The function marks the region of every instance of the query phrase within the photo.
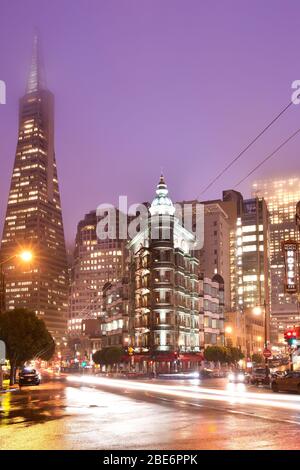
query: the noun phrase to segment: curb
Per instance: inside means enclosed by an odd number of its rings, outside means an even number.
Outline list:
[[[7,389],[4,389],[0,390],[0,394],[9,392],[13,392],[19,390],[18,388],[11,388]]]

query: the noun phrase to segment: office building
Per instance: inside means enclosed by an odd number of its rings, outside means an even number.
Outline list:
[[[290,294],[285,292],[285,271],[284,258],[282,248],[282,241],[294,240],[299,242],[299,230],[295,222],[296,206],[300,199],[300,177],[291,177],[289,178],[272,178],[263,180],[255,181],[252,186],[252,191],[254,196],[263,197],[267,204],[270,217],[270,261],[271,283],[271,325],[273,342],[280,344],[283,340],[283,333],[285,328],[291,326],[300,324],[300,318],[297,299],[297,294]],[[297,281],[299,291],[299,278]]]
[[[104,285],[108,282],[114,282],[123,277],[125,273],[125,262],[127,254],[126,245],[127,241],[118,237],[118,224],[117,227],[116,237],[108,237],[105,239],[99,239],[97,235],[97,224],[100,220],[95,211],[90,211],[78,224],[75,244],[74,259],[71,276],[71,285],[69,303],[69,309],[68,332],[73,335],[81,335],[81,324],[83,319],[100,317],[102,310],[102,293]]]
[[[66,322],[68,287],[68,278],[66,252],[54,144],[54,95],[46,88],[45,77],[38,39],[35,35],[31,66],[25,95],[19,101],[19,129],[17,146],[10,188],[0,253],[5,283],[5,309],[24,307],[35,311],[37,315],[45,321],[47,327],[55,339],[63,336],[66,329]],[[32,261],[24,265],[17,255],[20,249],[30,250],[33,256]]]

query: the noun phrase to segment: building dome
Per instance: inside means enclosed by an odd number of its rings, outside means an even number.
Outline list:
[[[175,211],[175,208],[171,200],[168,196],[168,189],[164,179],[164,175],[161,175],[156,191],[156,196],[152,202],[151,206],[149,210],[151,215],[174,215]]]

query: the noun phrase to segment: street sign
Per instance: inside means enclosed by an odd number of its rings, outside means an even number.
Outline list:
[[[296,293],[298,288],[297,284],[298,278],[298,243],[293,240],[290,240],[282,242],[282,246],[284,254],[285,268],[285,292],[291,294]]]
[[[265,348],[263,352],[264,357],[266,358],[270,358],[272,355],[272,354],[271,350],[270,350],[266,348]]]

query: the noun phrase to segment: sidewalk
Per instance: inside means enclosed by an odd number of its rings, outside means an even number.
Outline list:
[[[0,389],[0,394],[3,393],[15,391],[19,390],[19,389],[18,385],[16,385],[10,386],[8,380],[4,380],[3,383],[3,387],[5,388]]]

